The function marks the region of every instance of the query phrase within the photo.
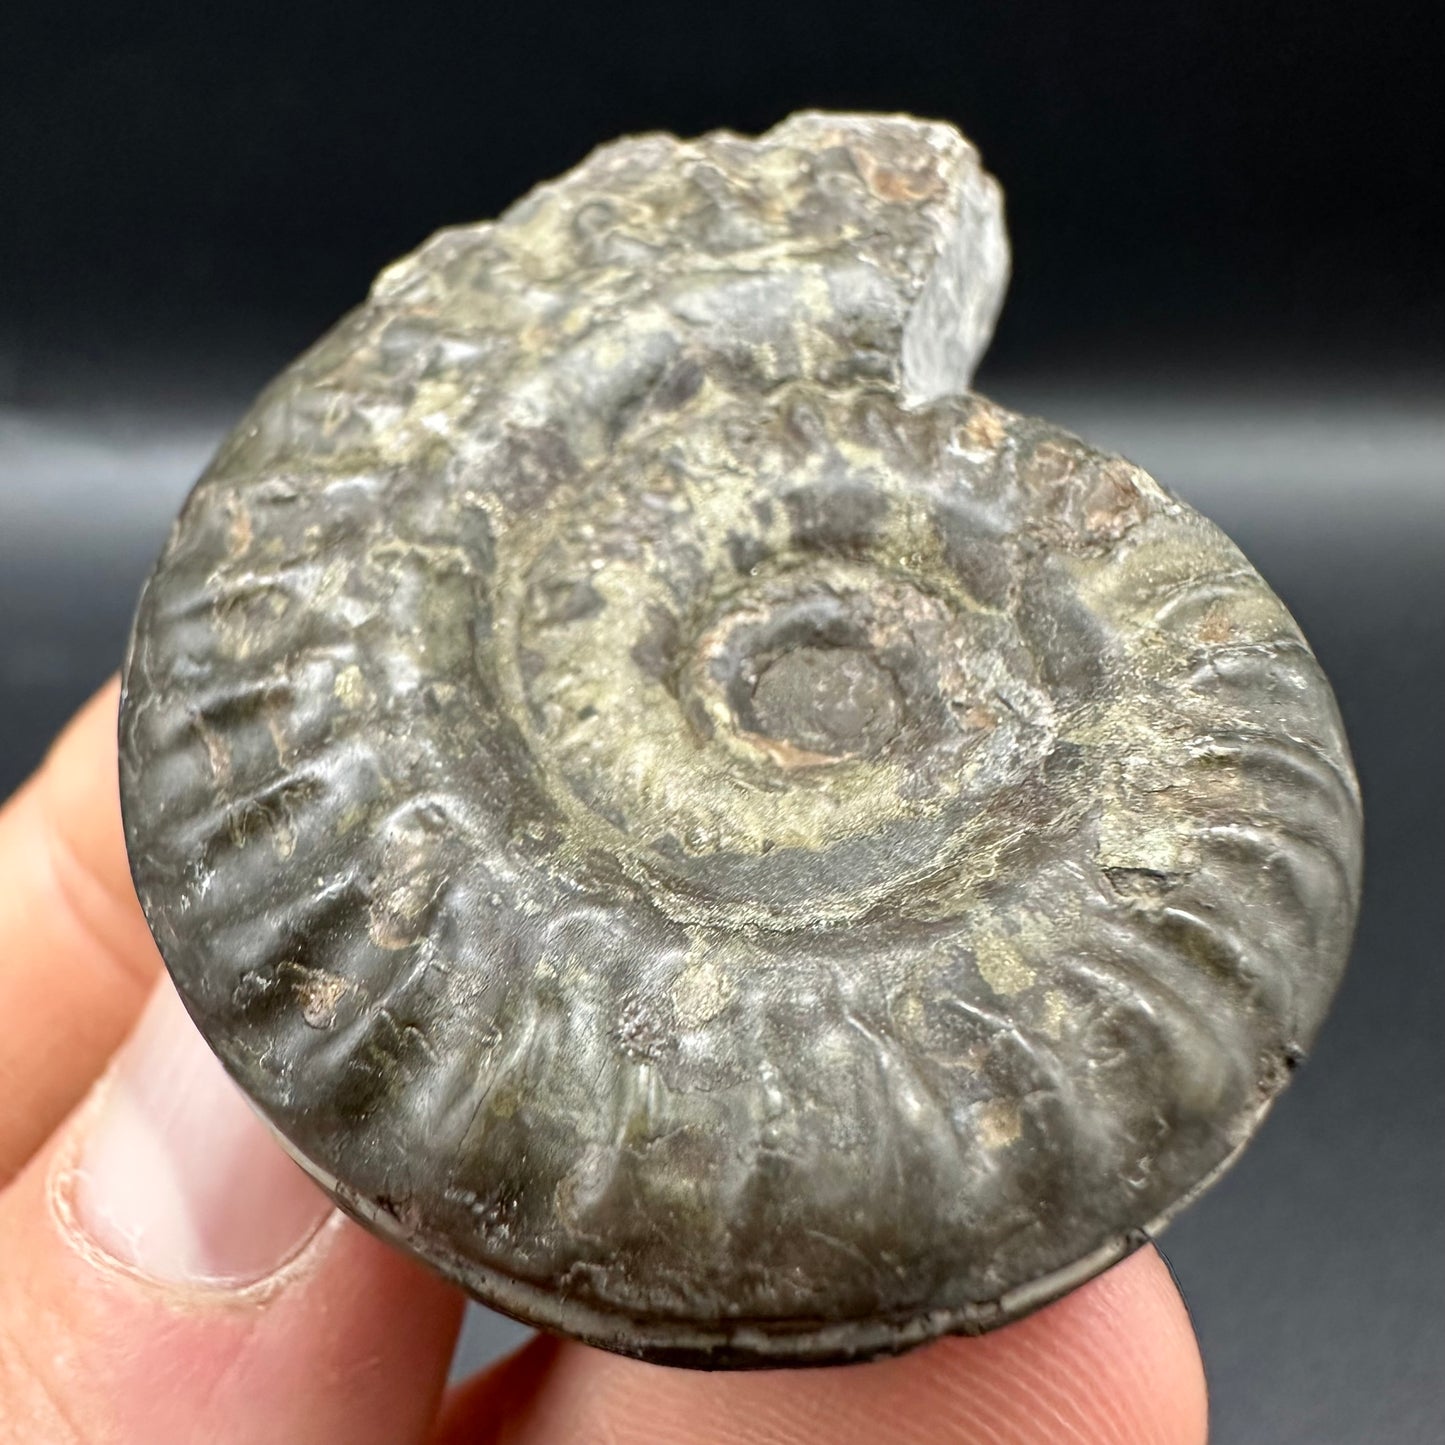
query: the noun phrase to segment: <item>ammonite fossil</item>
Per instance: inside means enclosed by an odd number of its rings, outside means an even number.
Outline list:
[[[1294,621],[1229,540],[1134,466],[969,392],[1008,272],[999,190],[955,130],[906,118],[800,114],[760,138],[646,136],[607,146],[491,223],[446,230],[381,275],[368,299],[265,391],[196,485],[143,596],[126,670],[121,739],[124,814],[138,892],[181,996],[230,1071],[301,1162],[347,1210],[496,1307],[617,1351],[705,1367],[848,1360],[1016,1318],[1118,1260],[1231,1161],[1315,1033],[1348,951],[1360,871],[1358,794],[1330,689]]]

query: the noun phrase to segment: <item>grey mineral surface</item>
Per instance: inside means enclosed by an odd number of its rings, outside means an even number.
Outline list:
[[[123,807],[138,893],[183,999],[227,1067],[297,1157],[345,1208],[492,1304],[541,1325],[647,1358],[713,1366],[842,1361],[1011,1320],[1107,1266],[1198,1191],[1243,1145],[1315,1033],[1346,957],[1360,875],[1359,798],[1329,686],[1288,612],[1225,536],[1130,463],[969,392],[1009,270],[999,189],[955,130],[906,118],[800,114],[759,138],[646,136],[609,145],[493,222],[444,231],[381,275],[369,298],[264,392],[199,481],[144,592],[126,668],[121,737]]]

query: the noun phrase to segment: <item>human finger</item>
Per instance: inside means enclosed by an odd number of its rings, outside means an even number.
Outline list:
[[[1206,1396],[1200,1357],[1183,1302],[1160,1256],[1148,1247],[1051,1306],[1016,1324],[981,1338],[948,1338],[895,1359],[831,1369],[709,1375],[645,1365],[575,1345],[540,1340],[457,1392],[449,1404],[436,1445],[555,1445],[562,1441],[600,1439],[619,1445],[665,1440],[680,1445],[877,1445],[880,1440],[905,1445],[987,1442],[991,1445],[1199,1445],[1206,1439]]]
[[[161,965],[131,885],[119,813],[116,744],[118,686],[113,679],[84,706],[59,738],[34,776],[0,809],[0,1099],[0,1185],[13,1176],[83,1095],[131,1026]]]
[[[266,1131],[197,1034],[168,982],[163,985],[110,1072],[0,1200],[0,1437],[9,1445],[98,1445],[101,1441],[171,1445],[346,1441],[350,1445],[405,1445],[425,1439],[431,1430],[460,1318],[461,1298],[441,1281],[338,1214]]]

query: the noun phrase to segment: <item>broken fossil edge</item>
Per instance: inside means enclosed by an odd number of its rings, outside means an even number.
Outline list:
[[[198,482],[143,596],[126,664],[121,726],[122,802],[137,892],[187,1009],[277,1136],[344,1209],[500,1310],[627,1355],[710,1368],[866,1359],[1020,1317],[1109,1266],[1203,1190],[1241,1150],[1317,1028],[1346,957],[1360,883],[1359,799],[1329,688],[1288,614],[1226,538],[1129,464],[967,392],[1002,298],[1009,262],[998,187],[952,128],[909,119],[806,113],[757,138],[642,136],[611,144],[487,224],[444,231],[379,276],[371,297],[267,389]]]

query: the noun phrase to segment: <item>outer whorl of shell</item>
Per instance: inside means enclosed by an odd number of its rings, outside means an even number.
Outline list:
[[[1008,270],[998,189],[954,130],[901,118],[802,115],[758,139],[645,137],[609,146],[493,223],[445,231],[381,276],[369,300],[269,387],[195,488],[144,596],[128,664],[121,736],[125,818],[139,894],[181,994],[226,1065],[297,1155],[347,1208],[498,1307],[611,1348],[684,1363],[731,1365],[854,1358],[1017,1317],[1115,1260],[1231,1159],[1315,1032],[1348,950],[1360,869],[1358,796],[1328,685],[1290,616],[1228,539],[1130,464],[967,392]]]

